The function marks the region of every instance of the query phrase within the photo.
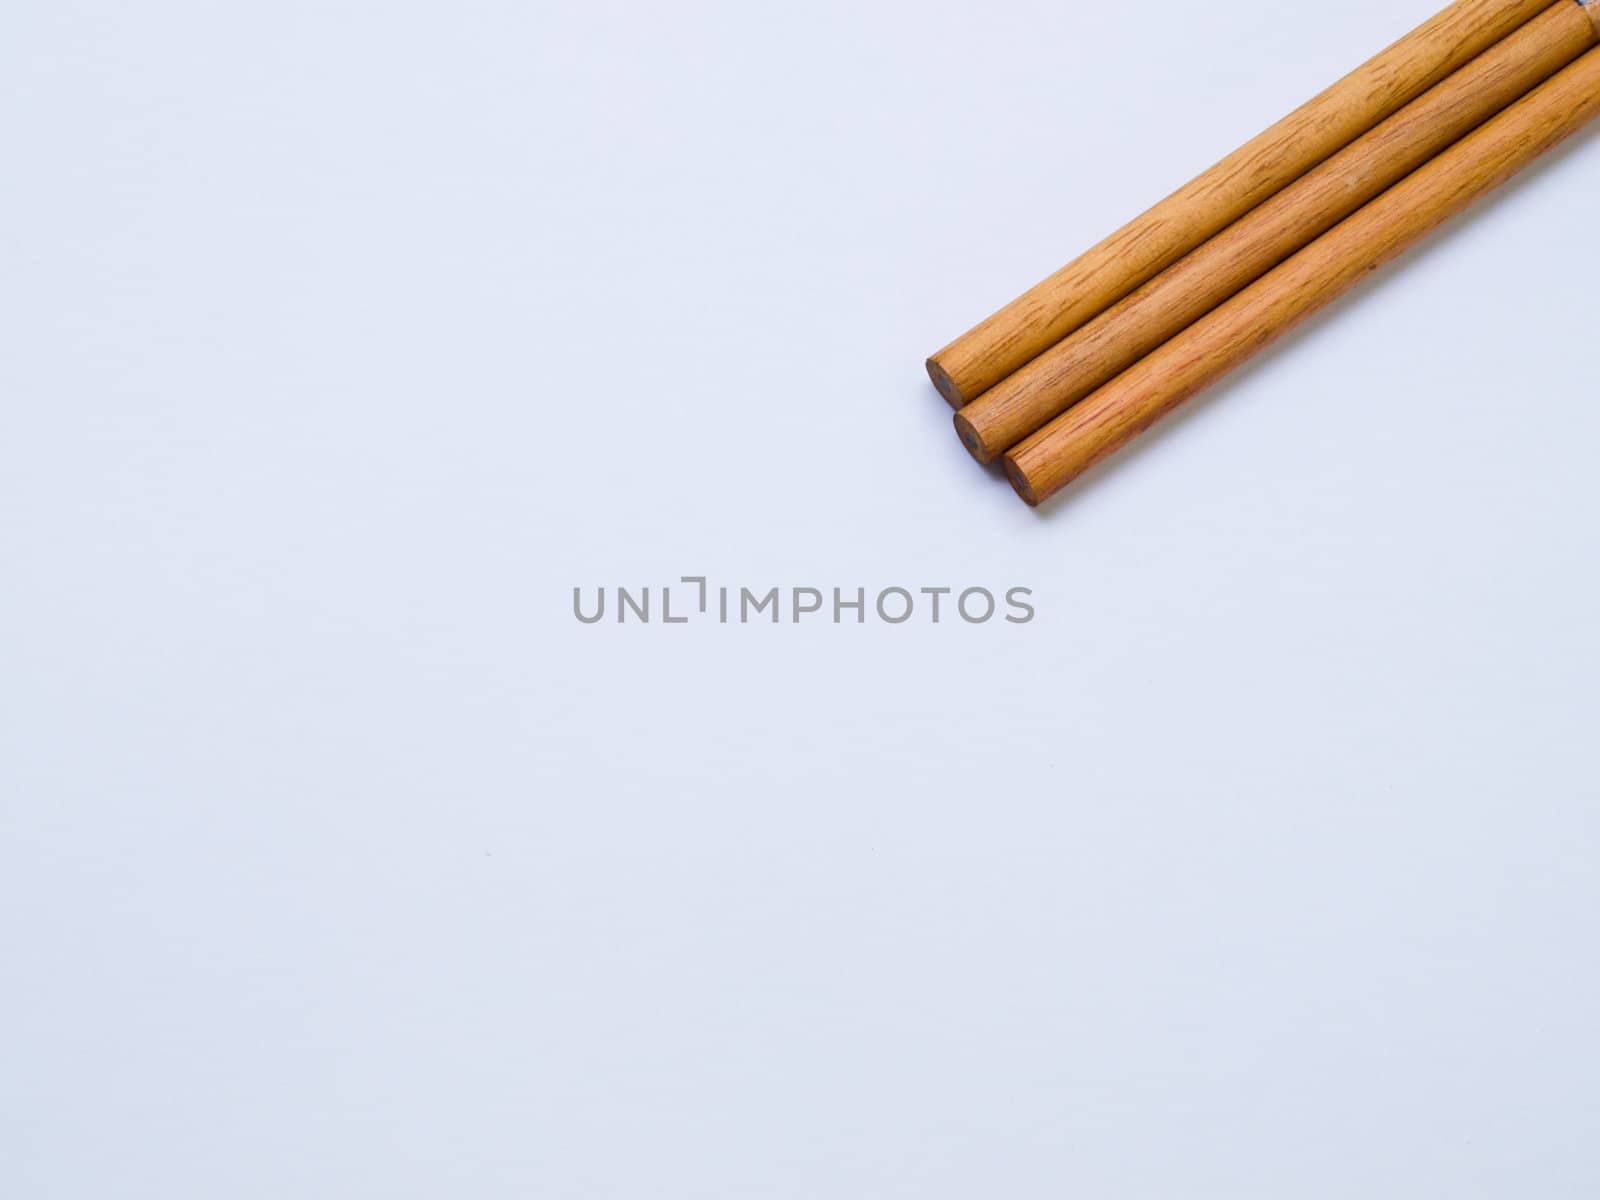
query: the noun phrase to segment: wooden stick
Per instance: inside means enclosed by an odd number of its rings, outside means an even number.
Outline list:
[[[1037,505],[1096,462],[1128,442],[1186,400],[1237,367],[1298,324],[1600,114],[1600,48],[1591,51],[1338,226],[1013,449],[1003,460],[1012,484],[1026,502]]]
[[[928,359],[929,378],[954,408],[966,404],[1337,151],[1543,11],[1551,0],[1456,0],[1440,14],[1226,158],[1137,219]]]
[[[1600,32],[1574,0],[1559,0],[1541,15],[1107,311],[960,410],[954,419],[959,436],[976,458],[987,464],[1110,380],[1593,47]]]

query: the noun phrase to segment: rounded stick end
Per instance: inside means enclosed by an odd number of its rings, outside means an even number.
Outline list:
[[[960,409],[966,402],[954,381],[942,366],[938,363],[936,358],[929,358],[926,362],[926,368],[931,381],[936,389],[953,408]]]
[[[989,447],[967,417],[960,410],[954,414],[954,426],[962,443],[977,462],[984,465],[992,464],[999,456],[999,452]]]
[[[1005,474],[1019,497],[1031,507],[1037,507],[1040,502],[1040,498],[1026,477],[1022,469],[1010,455],[1006,455],[1003,459]]]

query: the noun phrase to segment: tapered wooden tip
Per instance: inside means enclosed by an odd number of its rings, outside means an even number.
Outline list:
[[[929,358],[926,362],[926,369],[935,388],[953,408],[959,409],[966,403],[955,382],[935,358]]]

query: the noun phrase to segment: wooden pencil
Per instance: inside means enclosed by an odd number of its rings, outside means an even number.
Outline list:
[[[926,366],[935,386],[955,408],[969,402],[1315,166],[1543,11],[1551,0],[1455,0],[1446,9],[1123,228],[932,356]]]
[[[1028,504],[1038,504],[1191,397],[1238,366],[1434,229],[1600,115],[1600,49],[1592,50],[1326,234],[1010,451],[1002,460],[1015,489]]]
[[[1099,316],[984,393],[956,414],[955,425],[963,442],[979,461],[988,463],[1120,373],[1590,49],[1600,40],[1600,30],[1574,0],[1559,0],[1534,19]]]

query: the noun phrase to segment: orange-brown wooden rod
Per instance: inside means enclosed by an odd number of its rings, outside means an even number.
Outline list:
[[[1551,0],[1456,0],[1434,18],[1251,141],[1144,214],[932,356],[926,366],[935,386],[955,408],[966,404],[1337,151],[1543,11]]]
[[[1334,299],[1600,114],[1600,48],[1584,56],[1255,283],[1010,451],[1003,459],[1008,476],[1024,501],[1037,504]]]
[[[1108,310],[958,411],[954,423],[963,442],[979,461],[990,462],[1364,205],[1595,45],[1600,31],[1575,0],[1560,0],[1536,18]]]

